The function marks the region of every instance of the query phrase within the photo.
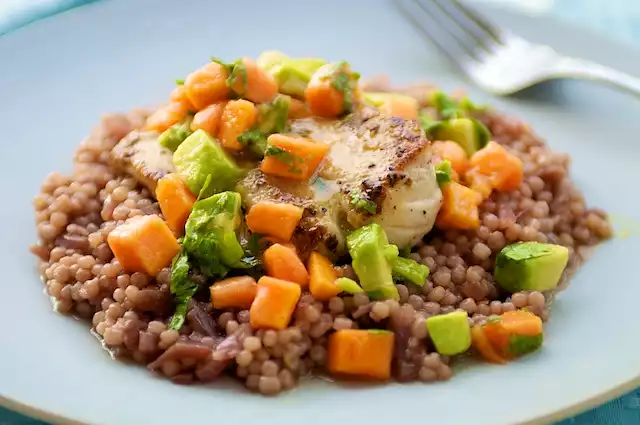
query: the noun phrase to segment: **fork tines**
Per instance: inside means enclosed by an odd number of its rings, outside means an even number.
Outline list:
[[[434,44],[460,66],[463,59],[461,55],[478,60],[486,53],[492,51],[495,46],[502,43],[502,32],[469,7],[456,0],[398,0],[398,3],[407,16],[418,28],[423,33],[432,40]]]

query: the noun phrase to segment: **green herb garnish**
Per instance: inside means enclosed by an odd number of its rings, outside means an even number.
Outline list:
[[[434,130],[441,126],[442,121],[437,120],[421,111],[419,114],[419,122],[421,127],[425,132],[428,135]]]
[[[206,194],[209,187],[212,181],[212,175],[208,174],[197,197],[196,201],[203,199],[205,194]]]
[[[233,269],[250,269],[258,266],[260,262],[257,256],[259,251],[253,252],[239,242],[236,234],[241,222],[241,198],[238,193],[227,191],[196,201],[185,226],[185,236],[181,241],[182,249],[172,262],[171,282],[170,289],[175,301],[176,309],[170,324],[170,329],[181,329],[188,307],[188,301],[198,292],[199,286],[188,276],[192,270],[196,270],[206,278],[215,279],[223,278]],[[209,174],[205,183],[205,188],[211,179]]]
[[[288,115],[291,99],[289,96],[278,94],[271,102],[259,105],[258,110],[257,128],[264,134],[268,135],[276,133],[281,133],[285,132],[287,125]]]
[[[359,73],[349,71],[349,65],[346,61],[342,61],[335,64],[334,69],[332,73],[333,75],[331,79],[331,86],[343,94],[343,107],[345,112],[349,112],[352,110],[354,98],[354,94],[360,75]]]
[[[198,285],[191,280],[189,276],[189,272],[190,268],[188,256],[183,250],[173,259],[171,273],[170,290],[174,297],[176,308],[174,313],[168,326],[171,329],[179,330],[182,326],[185,320],[189,300],[194,296],[198,289]]]
[[[233,67],[233,64],[228,63],[223,61],[220,59],[215,57],[211,57],[211,61],[223,66],[224,67],[225,67],[230,73]]]
[[[501,321],[501,317],[498,315],[491,315],[487,318],[486,322],[487,324],[491,324],[500,323]]]
[[[185,81],[184,79],[176,79],[175,81],[176,85],[180,85],[178,86],[184,85]]]
[[[368,332],[375,334],[388,334],[392,333],[392,332],[388,330],[378,329],[368,329]]]
[[[451,181],[452,169],[450,160],[443,160],[435,166],[435,171],[437,183],[440,185],[448,183]]]
[[[464,116],[464,111],[460,107],[458,103],[443,92],[437,90],[432,96],[432,101],[435,107],[438,111],[442,119],[447,120],[451,119],[460,118]]]
[[[243,59],[238,59],[231,65],[230,69],[229,76],[226,81],[226,85],[232,89],[239,81],[241,86],[241,92],[234,91],[236,95],[240,96],[247,92],[247,70],[245,65],[242,60]]]
[[[246,131],[237,137],[238,142],[244,146],[248,147],[250,150],[259,156],[264,156],[265,151],[267,143],[267,136],[256,128],[253,128]]]
[[[251,149],[254,153],[260,157],[264,156],[267,145],[267,139],[269,135],[276,133],[283,133],[286,131],[289,107],[291,99],[287,96],[278,94],[271,102],[259,105],[257,123],[251,128],[236,138],[241,144]]]
[[[175,152],[185,139],[192,134],[190,127],[193,118],[189,115],[183,122],[175,124],[163,132],[158,138],[158,143],[165,148]]]
[[[467,117],[471,114],[481,112],[485,110],[487,106],[481,106],[474,104],[467,96],[459,101],[455,100],[442,91],[437,91],[432,94],[431,99],[432,104],[437,110],[443,120]]]
[[[375,214],[377,211],[377,205],[373,202],[368,199],[367,195],[363,193],[359,188],[357,188],[350,191],[350,204],[357,209],[363,210],[371,214]]]
[[[303,162],[302,158],[292,154],[289,152],[279,147],[268,144],[264,152],[264,157],[274,156],[281,162],[289,166],[289,171],[293,173],[298,174],[302,173],[302,170],[296,167],[296,164],[299,164]]]

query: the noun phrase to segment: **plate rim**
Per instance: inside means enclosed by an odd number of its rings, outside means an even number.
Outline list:
[[[542,425],[562,420],[598,407],[635,389],[640,387],[640,368],[636,375],[625,381],[596,395],[548,412],[533,419],[517,422],[512,425]],[[63,414],[47,410],[25,403],[6,395],[0,394],[0,406],[16,413],[25,415],[32,418],[54,424],[71,425],[87,425],[90,423],[77,420]],[[86,3],[62,10],[50,15],[41,17],[0,34],[0,41],[4,38],[11,38],[15,33],[22,34],[40,26],[42,22],[56,20],[61,16],[78,14],[99,4],[109,3],[91,0]],[[537,17],[555,26],[577,34],[585,34],[602,42],[613,46],[621,51],[636,51],[632,47],[609,36],[574,24],[565,22],[554,16],[546,15]],[[506,6],[498,7],[492,4],[480,3],[477,8],[492,10],[497,10],[506,15],[531,18],[514,8]],[[112,0],[113,4],[118,2]]]
[[[627,393],[640,386],[640,370],[638,375],[622,384],[600,394],[582,401],[546,414],[535,419],[517,422],[512,425],[544,425],[560,421],[598,407]],[[90,423],[79,421],[63,415],[47,411],[21,402],[12,398],[4,396],[0,394],[0,407],[2,407],[29,417],[54,424],[65,425],[90,425]]]

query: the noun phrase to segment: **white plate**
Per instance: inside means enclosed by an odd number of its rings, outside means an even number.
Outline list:
[[[316,380],[275,399],[251,395],[237,385],[206,387],[181,387],[156,378],[143,369],[113,362],[83,324],[53,313],[36,274],[35,259],[26,251],[35,238],[31,200],[44,176],[52,170],[69,169],[73,150],[105,111],[125,111],[136,106],[153,104],[165,99],[175,80],[214,55],[228,59],[276,48],[295,56],[310,55],[349,60],[353,68],[366,74],[389,73],[399,83],[428,78],[451,88],[464,84],[401,17],[391,2],[363,0],[213,2],[205,0],[175,1],[115,0],[97,3],[30,26],[0,39],[0,109],[3,159],[0,174],[3,233],[0,256],[3,274],[0,301],[1,344],[0,355],[0,397],[8,406],[51,419],[107,424],[150,423],[208,423],[323,424],[351,421],[373,425],[413,421],[446,424],[499,425],[554,420],[622,393],[640,380],[640,323],[636,315],[640,293],[636,269],[640,251],[640,238],[615,239],[600,247],[556,304],[544,349],[507,367],[482,366],[460,372],[450,382],[432,385],[393,385],[352,389]],[[471,90],[475,98],[524,118],[557,149],[574,155],[573,175],[591,203],[630,219],[640,217],[640,203],[635,186],[639,180],[640,103],[607,89],[577,84],[547,86],[527,97],[497,100]],[[496,11],[493,17],[524,35],[640,73],[638,55],[608,42],[543,19],[536,20]]]

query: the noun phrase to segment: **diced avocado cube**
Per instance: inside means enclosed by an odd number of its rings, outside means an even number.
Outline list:
[[[316,72],[319,68],[327,63],[327,61],[321,58],[296,58],[285,62],[284,65],[291,67],[309,76]]]
[[[442,91],[434,91],[430,97],[430,104],[435,108],[442,119],[447,120],[455,118],[460,118],[467,117],[471,114],[483,111],[487,108],[484,106],[477,105],[471,101],[467,96],[459,100],[455,100]]]
[[[399,295],[396,287],[393,281],[391,267],[385,256],[385,248],[388,244],[388,240],[382,228],[377,224],[373,223],[362,227],[351,233],[347,238],[347,247],[352,259],[352,265],[359,279],[361,287],[372,297],[377,298],[390,298],[399,299]]]
[[[399,256],[399,250],[397,246],[393,244],[388,244],[388,245],[384,247],[384,253],[385,257],[390,264],[393,265],[395,261]]]
[[[409,102],[413,103],[416,101],[413,97],[399,93],[385,92],[364,92],[363,97],[365,101],[373,106],[378,107],[390,100],[397,100]]]
[[[454,355],[462,353],[468,350],[471,345],[471,330],[466,312],[458,311],[441,315],[432,316],[426,319],[426,325],[430,336],[439,354],[446,355]]]
[[[278,94],[271,102],[258,105],[258,114],[257,123],[238,137],[238,141],[250,149],[253,153],[259,157],[263,157],[267,146],[267,139],[269,135],[276,133],[281,133],[285,132],[287,125],[289,107],[292,99],[286,95]]]
[[[471,101],[468,97],[463,97],[459,102],[459,106],[463,111],[468,112],[475,113],[484,111],[488,108],[484,105],[479,105]]]
[[[421,127],[427,135],[432,135],[433,131],[434,130],[441,125],[442,122],[438,120],[432,116],[428,114],[423,111],[420,111],[418,117],[418,121]]]
[[[442,185],[451,182],[452,169],[451,162],[445,159],[438,163],[435,168],[436,178],[437,184]]]
[[[411,259],[401,257],[397,257],[394,261],[392,267],[392,272],[393,276],[402,280],[407,281],[419,286],[424,286],[426,280],[430,271],[426,265],[420,264]]]
[[[183,248],[190,258],[196,262],[201,273],[210,277],[222,277],[227,273],[229,268],[247,268],[241,261],[245,254],[242,246],[235,235],[241,221],[241,197],[237,192],[226,191],[195,202],[185,226],[185,234],[182,244]]]
[[[281,65],[285,61],[290,59],[289,56],[279,51],[269,50],[261,53],[256,62],[259,67],[269,72],[273,67]]]
[[[426,265],[419,264],[413,260],[407,258],[399,257],[400,253],[398,247],[393,244],[389,244],[383,248],[385,258],[388,262],[392,269],[392,276],[397,279],[410,282],[420,286],[423,286],[429,273],[429,269]]]
[[[317,69],[326,64],[326,60],[315,58],[301,58],[285,60],[281,63],[270,68],[268,72],[270,72],[276,80],[278,84],[280,92],[293,96],[300,97],[304,97],[304,92],[313,74]]]
[[[430,97],[430,103],[437,111],[440,116],[443,120],[448,120],[456,118],[461,118],[466,116],[465,111],[460,106],[458,102],[453,99],[447,94],[441,91],[434,91]]]
[[[192,119],[191,117],[181,123],[175,124],[161,134],[158,139],[159,144],[164,147],[174,152],[178,147],[188,136],[192,134],[190,127]]]
[[[201,190],[210,176],[210,183],[201,196],[206,197],[234,187],[242,172],[235,162],[225,152],[214,139],[200,128],[184,140],[174,153],[173,158],[174,166],[177,172],[184,180],[192,193],[200,194]]]
[[[494,279],[503,289],[512,293],[520,291],[545,291],[553,289],[558,285],[569,258],[569,251],[565,246],[535,242],[523,242],[507,246],[501,250],[496,259],[496,264],[494,272]]]
[[[258,122],[257,127],[260,132],[266,135],[285,132],[288,116],[289,107],[291,103],[291,99],[289,96],[281,95],[277,95],[271,102],[264,104],[258,105]]]
[[[349,278],[345,277],[341,277],[336,280],[336,284],[341,290],[350,294],[363,293],[364,291],[358,284],[357,282]]]
[[[459,144],[469,156],[481,149],[487,144],[490,138],[490,134],[484,125],[480,123],[476,120],[471,118],[456,118],[441,122],[430,130],[432,136],[435,140],[448,141],[453,141]]]
[[[510,356],[517,357],[528,354],[536,350],[542,346],[544,337],[543,333],[536,335],[519,335],[517,334],[509,336],[508,353]]]

